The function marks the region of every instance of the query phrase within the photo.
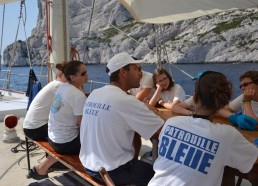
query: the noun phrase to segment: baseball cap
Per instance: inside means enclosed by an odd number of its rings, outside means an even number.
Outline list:
[[[129,64],[134,64],[141,63],[144,61],[142,60],[134,60],[128,53],[125,52],[117,54],[110,59],[107,64],[107,68],[109,69],[108,75],[110,76],[112,73]]]

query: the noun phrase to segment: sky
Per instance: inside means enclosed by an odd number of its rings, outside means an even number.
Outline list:
[[[2,48],[1,54],[2,52],[3,54],[4,49],[15,41],[16,34],[18,26],[20,10],[20,1],[11,3],[5,5],[5,17],[3,33]],[[25,0],[26,11],[27,15],[27,19],[25,27],[27,36],[28,38],[31,34],[32,29],[36,27],[38,12],[37,0]],[[25,36],[23,24],[22,19],[20,25],[19,30],[19,34],[17,40],[25,40]],[[3,9],[4,5],[0,5],[0,43],[1,45],[2,25],[3,13]],[[25,12],[23,9],[23,14],[25,14]]]

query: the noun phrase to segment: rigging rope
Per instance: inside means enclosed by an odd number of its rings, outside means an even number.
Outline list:
[[[52,51],[52,38],[50,34],[50,24],[49,26],[50,20],[50,15],[49,17],[50,11],[50,7],[51,1],[47,0],[46,1],[46,33],[47,45],[48,53],[47,51],[48,57],[47,63],[48,75],[48,82],[52,81],[53,79],[53,64],[50,64],[50,54]]]
[[[158,40],[159,39],[157,47],[157,60],[161,62],[158,64],[162,64],[161,59],[162,51],[164,57],[165,55],[167,63],[169,63],[169,59],[167,53],[167,52],[163,38],[164,38],[164,29],[162,25],[158,25],[158,32],[160,32],[159,36]],[[87,42],[89,38],[90,29],[93,16],[94,8],[95,4],[95,0],[92,3],[91,13],[90,20],[87,33],[86,39],[85,43],[86,43],[83,57],[83,61],[85,61],[86,56],[86,54],[88,59],[90,62],[90,59],[88,55],[88,49]],[[110,13],[109,20],[109,26],[110,26],[127,36],[127,37],[132,39],[134,41],[141,46],[145,48],[151,52],[154,53],[154,51],[147,46],[146,46],[135,39],[128,34],[123,31],[116,26],[111,23],[111,15]],[[189,74],[182,69],[171,63],[171,65],[186,75],[192,79],[194,77]],[[73,53],[73,45],[71,48],[72,54],[77,53],[77,51],[74,51]],[[81,6],[86,7],[82,3],[78,2]],[[169,67],[169,71],[172,76],[172,74],[170,68]]]
[[[1,37],[0,52],[0,69],[1,71],[2,59],[2,49],[3,35],[4,22],[5,18],[5,5],[4,3],[3,9],[2,24]]]
[[[122,30],[117,27],[111,23],[110,22],[109,20],[109,25],[114,28],[128,37],[137,43],[144,48],[145,48],[151,52],[155,52],[147,46],[146,46],[138,41],[139,40],[134,39],[133,37],[126,33]]]
[[[30,56],[30,51],[27,39],[26,29],[26,25],[25,27],[26,23],[27,16],[26,9],[25,0],[23,0],[25,15],[25,19],[23,15],[24,14],[21,13],[23,24],[24,32],[25,36],[25,40],[27,51],[27,53],[29,61],[30,69],[32,69],[31,57]],[[21,7],[21,12],[22,12],[22,8]],[[22,2],[21,5],[22,7]]]
[[[48,1],[50,0],[46,0],[46,30],[47,48],[49,52],[52,52],[52,45],[51,47],[52,38],[50,34],[50,25],[49,27],[50,19],[50,15],[49,17],[50,11],[50,6],[49,6],[51,2]]]
[[[156,40],[157,54],[157,58],[158,62],[160,59],[160,63],[158,63],[158,68],[162,68],[161,55],[162,50],[165,55],[168,63],[169,61],[164,41],[163,44],[161,41],[163,37],[164,39],[164,34],[162,33],[158,35],[160,36],[156,36],[158,40],[157,42]],[[154,53],[154,50],[153,50],[141,43],[137,40],[132,37],[128,34],[111,23],[110,18],[109,19],[109,25],[125,35],[129,38],[131,39],[144,48],[148,49],[150,52]],[[171,66],[177,69],[190,78],[193,79],[193,76],[186,72],[182,69],[176,66],[175,64],[171,63],[169,64],[173,65]],[[159,28],[160,32],[163,32],[162,28]],[[170,68],[169,67],[169,71],[172,76],[172,74]],[[163,46],[159,46],[161,45],[161,42]],[[162,27],[161,25],[158,27]]]
[[[87,33],[86,39],[85,44],[86,42],[85,47],[83,58],[83,62],[85,60],[86,56],[86,54],[88,59],[90,62],[90,59],[88,53],[88,48],[87,43],[89,35],[91,24],[92,19],[94,10],[95,2],[95,0],[93,0],[92,4],[91,13],[90,20]]]

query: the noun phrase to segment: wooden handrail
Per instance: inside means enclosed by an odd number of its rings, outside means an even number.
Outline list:
[[[110,177],[108,173],[104,167],[101,167],[99,171],[100,174],[102,178],[106,184],[108,186],[115,186],[114,182],[113,181]]]

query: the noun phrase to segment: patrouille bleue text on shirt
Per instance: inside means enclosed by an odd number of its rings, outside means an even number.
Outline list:
[[[173,126],[168,125],[164,131],[161,141],[159,149],[159,155],[164,157],[170,160],[186,166],[208,175],[208,168],[210,167],[219,147],[219,143],[217,142],[195,134],[181,129]]]
[[[90,102],[86,102],[84,113],[85,114],[96,116],[98,116],[99,112],[99,110],[103,110],[110,111],[111,106],[103,103]]]

